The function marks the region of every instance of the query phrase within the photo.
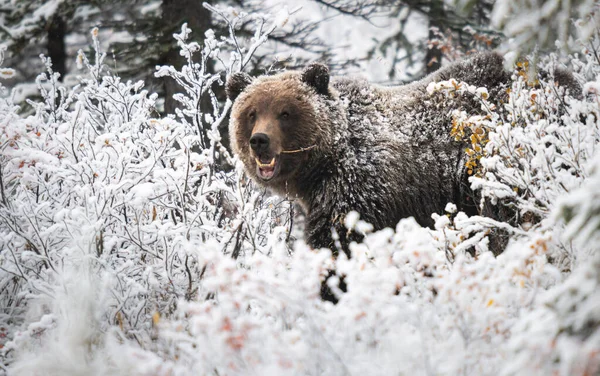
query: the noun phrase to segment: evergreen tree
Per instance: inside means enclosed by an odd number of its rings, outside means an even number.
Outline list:
[[[488,26],[493,5],[493,1],[485,0],[474,3],[467,16],[457,12],[455,8],[447,5],[443,0],[404,0],[400,1],[384,0],[364,0],[360,1],[338,0],[315,0],[318,2],[343,14],[356,16],[373,22],[382,17],[389,17],[395,19],[400,25],[398,31],[392,35],[379,41],[378,45],[369,52],[368,59],[373,58],[377,52],[391,57],[391,67],[388,73],[390,78],[394,80],[396,73],[396,67],[398,63],[406,63],[408,67],[421,66],[419,76],[435,71],[441,66],[443,58],[452,58],[475,49],[485,49],[494,47],[498,41],[499,33]],[[427,22],[424,26],[428,29],[428,38],[415,43],[406,38],[409,33],[407,29],[408,20],[419,16]]]
[[[44,54],[52,60],[53,70],[61,75],[60,80],[63,80],[69,69],[70,61],[74,61],[74,55],[68,52],[66,42],[67,35],[74,33],[87,33],[90,29],[93,22],[104,15],[100,12],[98,7],[101,2],[94,0],[90,1],[34,0],[22,0],[18,1],[0,0],[0,40],[8,48],[9,58],[5,63],[16,68],[24,82],[33,79],[43,66],[39,58],[39,54]]]

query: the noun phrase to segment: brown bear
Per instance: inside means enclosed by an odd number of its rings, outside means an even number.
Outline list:
[[[495,53],[483,53],[441,69],[417,82],[397,87],[386,87],[369,84],[365,79],[335,77],[331,79],[326,66],[314,62],[301,72],[293,71],[253,79],[245,73],[235,73],[227,82],[226,91],[233,104],[229,131],[233,150],[243,162],[248,173],[255,181],[279,194],[298,199],[307,215],[305,238],[311,247],[329,247],[336,255],[340,247],[347,253],[349,241],[361,239],[358,235],[348,234],[343,220],[348,211],[356,211],[376,229],[395,226],[400,219],[412,216],[423,226],[432,226],[431,213],[442,213],[447,203],[452,202],[468,214],[477,214],[477,202],[467,180],[465,145],[450,137],[451,113],[454,109],[476,110],[481,106],[475,99],[461,96],[449,101],[432,96],[425,91],[429,83],[453,78],[478,87],[485,86],[492,97],[504,92],[510,77],[503,67],[503,58]]]

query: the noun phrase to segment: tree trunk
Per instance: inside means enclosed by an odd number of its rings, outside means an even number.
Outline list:
[[[55,15],[47,26],[47,56],[51,59],[54,72],[58,72],[60,76],[59,80],[62,81],[66,73],[66,56],[65,39],[67,32],[67,27],[66,23],[60,15]]]
[[[443,0],[431,0],[429,10],[429,40],[436,38],[435,33],[430,29],[433,27],[437,28],[442,32],[444,32],[445,24],[445,16]],[[425,58],[426,72],[428,74],[433,72],[441,67],[442,51],[437,46],[433,46],[427,50]]]

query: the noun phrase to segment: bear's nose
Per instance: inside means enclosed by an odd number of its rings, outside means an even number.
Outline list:
[[[268,149],[270,141],[269,137],[266,134],[262,133],[255,133],[250,139],[250,145],[253,150],[257,153],[260,153],[265,151]]]

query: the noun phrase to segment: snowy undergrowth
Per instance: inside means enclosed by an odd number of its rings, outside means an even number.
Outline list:
[[[591,73],[583,99],[564,96],[548,81],[531,88],[517,70],[505,112],[489,107],[484,90],[470,90],[481,98],[486,116],[461,113],[456,115],[456,136],[479,135],[472,139],[474,181],[487,196],[500,202],[509,198],[522,216],[531,215],[529,226],[517,228],[478,217],[468,218],[450,205],[436,217],[435,229],[422,229],[411,219],[402,220],[395,228],[368,234],[363,243],[351,245],[352,258],[333,259],[329,250],[314,251],[291,237],[290,202],[267,197],[247,181],[233,159],[222,146],[218,131],[231,103],[218,104],[214,90],[231,73],[243,68],[251,54],[273,29],[267,18],[236,13],[229,21],[233,34],[237,22],[256,21],[257,33],[245,48],[232,35],[218,38],[208,31],[203,45],[188,42],[186,26],[176,37],[188,64],[180,71],[164,66],[158,72],[182,84],[181,109],[174,117],[158,118],[154,110],[155,96],[146,92],[141,83],[123,82],[105,69],[100,51],[91,61],[81,54],[82,83],[72,90],[61,90],[51,70],[37,79],[44,101],[32,104],[36,114],[24,118],[9,98],[0,101],[0,157],[2,200],[0,207],[0,334],[3,370],[16,375],[350,375],[457,375],[535,374],[590,375],[600,370],[600,270],[598,198],[600,156],[597,152],[600,106],[597,89],[600,63],[585,55],[573,59],[580,79]],[[336,306],[320,300],[320,284],[329,267],[344,275],[348,289]],[[515,235],[504,253],[495,258],[487,249],[487,229],[501,225]],[[221,62],[219,75],[206,71],[209,58]],[[210,115],[199,110],[207,96],[213,105]],[[348,226],[368,230],[368,226],[351,216]],[[450,96],[456,85],[440,85]]]

